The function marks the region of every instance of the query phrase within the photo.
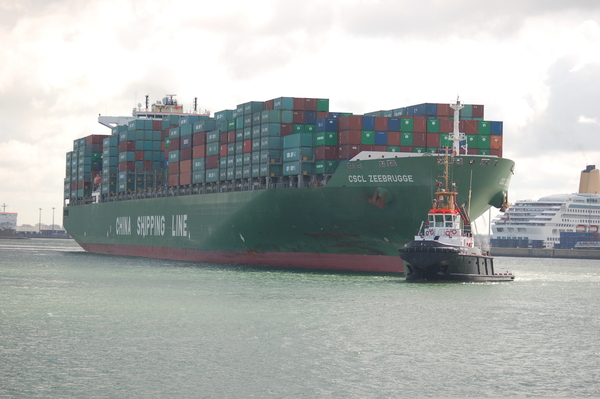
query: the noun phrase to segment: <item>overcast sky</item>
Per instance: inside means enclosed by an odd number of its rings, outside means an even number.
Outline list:
[[[65,153],[72,149],[72,140],[91,134],[111,134],[97,122],[97,115],[130,115],[132,108],[149,94],[152,102],[174,93],[187,110],[196,96],[200,106],[215,112],[248,101],[263,101],[281,96],[330,98],[330,110],[360,113],[428,102],[452,103],[458,94],[464,103],[485,105],[485,119],[504,121],[504,155],[517,163],[509,194],[510,201],[578,191],[579,172],[588,164],[600,164],[600,2],[596,0],[503,0],[437,0],[407,1],[347,0],[157,1],[115,0],[0,0],[0,174],[2,178],[0,204],[7,203],[7,212],[19,212],[18,223],[35,225],[42,207],[42,223],[51,224],[54,206],[56,223],[61,223]]]

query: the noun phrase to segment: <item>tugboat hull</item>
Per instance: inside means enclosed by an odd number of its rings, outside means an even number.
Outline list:
[[[495,270],[493,262],[493,258],[485,255],[465,254],[460,247],[445,244],[438,241],[423,241],[410,241],[404,248],[400,249],[400,255],[405,263],[405,269],[406,281],[447,281],[470,282],[497,281],[511,281],[515,278],[510,272],[503,270]]]

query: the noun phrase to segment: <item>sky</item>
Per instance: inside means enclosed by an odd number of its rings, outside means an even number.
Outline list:
[[[196,96],[200,107],[215,112],[250,101],[263,101],[282,96],[330,99],[330,110],[357,114],[423,103],[452,103],[459,94],[463,103],[485,105],[485,120],[504,121],[504,156],[517,162],[509,191],[509,200],[536,199],[546,195],[577,192],[580,171],[590,164],[600,165],[600,3],[596,0],[452,0],[301,0],[205,1],[155,0],[0,0],[0,174],[2,178],[0,205],[7,204],[6,211],[19,213],[18,224],[37,224],[41,213],[42,224],[62,223],[65,153],[71,150],[74,139],[92,134],[110,134],[109,130],[96,122],[98,115],[126,115],[149,94],[151,103],[173,93],[187,111]]]

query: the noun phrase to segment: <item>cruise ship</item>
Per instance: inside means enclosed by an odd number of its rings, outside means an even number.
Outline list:
[[[514,247],[555,248],[560,242],[562,233],[598,233],[600,222],[600,170],[596,169],[594,165],[589,165],[581,173],[579,192],[571,194],[559,194],[542,197],[538,200],[521,200],[510,206],[505,213],[498,216],[492,221],[492,231],[491,244],[495,247]]]

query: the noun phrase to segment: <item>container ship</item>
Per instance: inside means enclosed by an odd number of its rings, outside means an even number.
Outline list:
[[[405,272],[397,250],[412,240],[429,208],[441,168],[437,154],[454,146],[450,176],[460,190],[456,203],[467,208],[473,220],[492,207],[506,207],[509,184],[515,162],[502,157],[502,122],[485,120],[482,105],[463,105],[459,115],[449,104],[427,103],[360,115],[329,111],[329,99],[282,97],[266,101],[253,101],[211,114],[195,111],[184,113],[172,95],[153,105],[135,109],[131,117],[99,117],[99,122],[111,128],[111,135],[91,135],[74,141],[73,150],[67,153],[63,217],[65,229],[85,250],[96,253],[202,262],[394,274]]]

